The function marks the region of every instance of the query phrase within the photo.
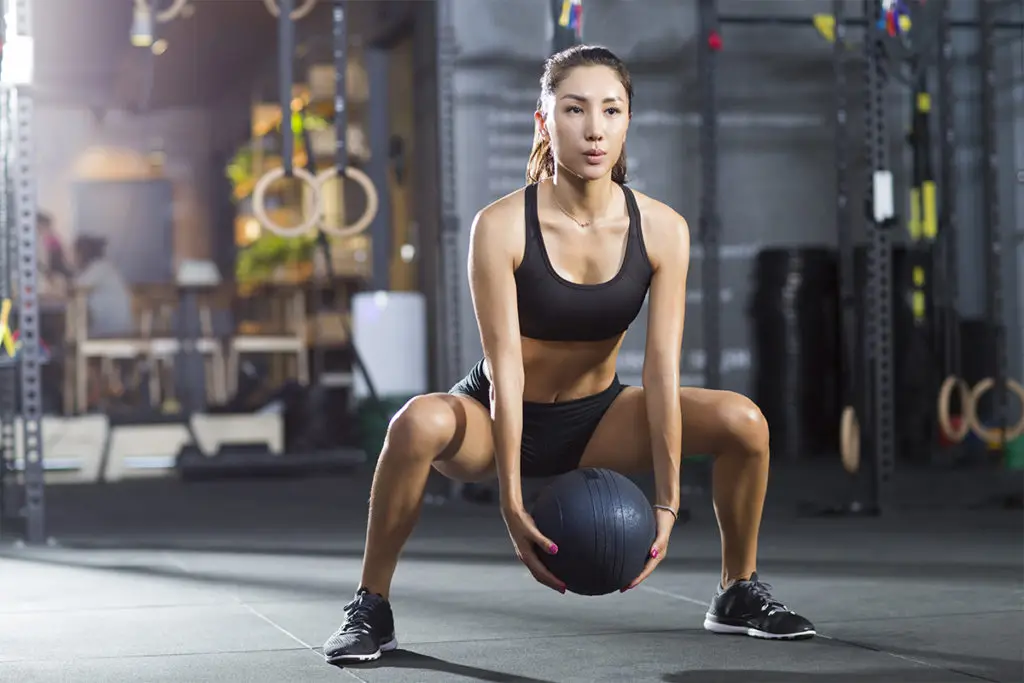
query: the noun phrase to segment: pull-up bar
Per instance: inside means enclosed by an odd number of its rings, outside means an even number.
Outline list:
[[[806,16],[786,16],[726,14],[720,14],[715,18],[720,25],[779,26],[802,26],[814,28],[814,15]],[[1018,21],[997,21],[992,23],[996,30],[1024,30],[1024,22]],[[978,29],[980,25],[977,21],[967,20],[949,20],[949,28],[960,29]],[[846,17],[843,23],[848,27],[864,27],[869,23],[864,17]]]

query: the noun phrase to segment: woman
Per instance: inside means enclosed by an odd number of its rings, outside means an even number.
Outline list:
[[[480,211],[471,230],[469,265],[470,285],[485,357],[450,393],[420,396],[410,401],[393,419],[374,475],[361,583],[341,628],[324,644],[329,662],[368,661],[397,646],[388,594],[399,554],[415,523],[430,468],[463,482],[499,478],[501,510],[516,552],[538,581],[562,593],[565,586],[539,562],[536,552],[557,552],[557,548],[538,531],[524,506],[520,476],[551,476],[580,467],[602,467],[628,473],[655,471],[657,534],[646,568],[628,588],[641,584],[664,558],[680,501],[680,460],[683,455],[715,453],[713,495],[722,538],[722,577],[703,625],[711,631],[774,638],[800,638],[815,635],[813,625],[775,600],[755,573],[757,537],[768,474],[768,428],[757,406],[739,394],[678,386],[689,251],[688,224],[668,206],[627,189],[624,145],[631,116],[632,85],[624,64],[606,48],[574,47],[549,58],[541,83],[534,147],[528,165],[527,186]],[[624,334],[649,295],[648,325],[642,387],[623,387],[615,374],[616,356]]]

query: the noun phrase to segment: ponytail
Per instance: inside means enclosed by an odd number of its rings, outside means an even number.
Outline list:
[[[544,179],[553,177],[555,172],[555,162],[549,138],[544,136],[539,125],[536,129],[532,148],[526,169],[526,180],[528,184],[535,184]],[[612,170],[612,180],[619,184],[627,184],[627,160],[625,147]]]
[[[612,172],[612,180],[617,183],[623,185],[627,184],[627,160],[625,146],[624,144],[621,155],[613,167]]]
[[[535,184],[546,178],[554,177],[554,159],[549,139],[543,134],[539,124],[536,128],[533,144],[526,171],[526,180],[528,184]]]

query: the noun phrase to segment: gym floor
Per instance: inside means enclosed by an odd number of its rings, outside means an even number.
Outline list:
[[[882,519],[803,518],[793,506],[809,482],[784,471],[775,473],[761,539],[760,571],[782,600],[815,621],[821,635],[810,642],[770,642],[704,633],[700,624],[719,571],[717,528],[705,493],[690,494],[694,519],[676,529],[668,560],[636,591],[596,598],[556,594],[534,583],[513,556],[497,509],[460,502],[427,508],[402,559],[392,595],[401,649],[373,664],[341,669],[325,664],[318,648],[339,623],[359,575],[368,474],[331,479],[183,484],[167,480],[92,487],[51,487],[48,492],[51,547],[24,547],[6,540],[0,550],[0,680],[20,683],[217,682],[276,683],[334,681],[417,683],[470,681],[735,683],[943,683],[1024,680],[1023,537],[1020,510],[941,508],[947,495],[962,494],[963,477],[916,485],[925,497]]]

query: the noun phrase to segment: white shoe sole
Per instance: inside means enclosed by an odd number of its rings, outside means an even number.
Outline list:
[[[380,658],[383,652],[392,651],[398,648],[398,643],[397,636],[382,644],[376,652],[364,655],[343,655],[332,657],[325,657],[326,661],[331,664],[352,663],[365,663],[374,661]]]
[[[810,638],[816,635],[816,631],[812,629],[804,631],[786,634],[775,634],[748,627],[723,624],[708,617],[706,617],[703,625],[706,630],[716,633],[723,634],[738,634],[758,638],[776,640],[793,640]]]

